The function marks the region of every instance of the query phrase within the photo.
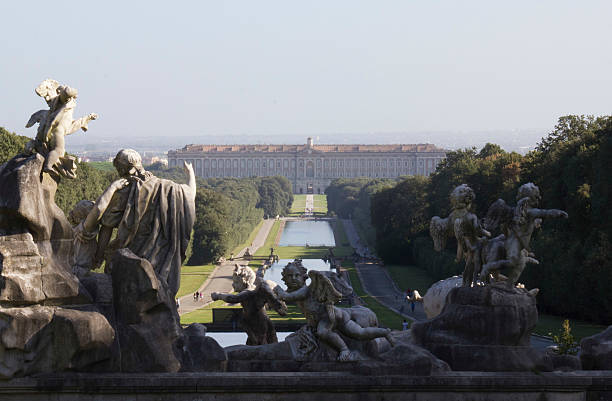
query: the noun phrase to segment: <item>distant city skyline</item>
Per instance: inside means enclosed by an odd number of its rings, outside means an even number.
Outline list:
[[[384,0],[379,2],[350,0],[297,2],[259,1],[162,3],[109,1],[102,4],[75,2],[5,2],[0,6],[5,34],[0,41],[3,56],[0,107],[0,126],[23,135],[34,136],[35,128],[23,128],[31,113],[46,106],[33,90],[44,78],[53,78],[80,90],[75,117],[96,111],[101,119],[91,123],[87,135],[80,132],[67,139],[68,150],[80,144],[145,137],[156,143],[167,137],[238,137],[243,142],[262,137],[293,136],[298,144],[311,135],[329,143],[333,136],[387,137],[396,134],[402,143],[412,143],[425,132],[433,137],[425,141],[443,146],[454,143],[452,137],[490,133],[489,142],[509,141],[508,132],[529,139],[522,146],[531,146],[554,127],[559,116],[570,114],[606,115],[612,113],[612,46],[611,1],[516,1],[512,2],[466,1],[412,2]],[[456,138],[459,148],[471,138]],[[446,133],[444,141],[436,140],[439,132]],[[528,138],[530,132],[538,133],[536,140]]]

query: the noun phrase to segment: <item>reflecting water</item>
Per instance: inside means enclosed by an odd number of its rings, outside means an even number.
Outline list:
[[[289,263],[293,261],[293,259],[281,259],[275,263],[269,268],[268,268],[264,274],[264,279],[274,281],[279,284],[281,288],[286,289],[286,286],[282,280],[282,276],[281,274],[284,267]],[[320,259],[303,259],[302,264],[309,270],[330,270],[330,265],[326,262]],[[306,283],[309,284],[310,280],[309,278]]]
[[[221,347],[226,347],[234,345],[246,345],[247,335],[245,332],[207,332],[206,336],[211,337],[217,341]],[[279,342],[284,340],[292,332],[277,332],[277,337]]]
[[[279,242],[279,246],[303,246],[307,245],[314,246],[328,246],[332,247],[336,245],[332,228],[328,221],[287,221]]]

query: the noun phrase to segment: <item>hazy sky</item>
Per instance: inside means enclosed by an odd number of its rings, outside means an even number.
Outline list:
[[[35,128],[23,128],[31,113],[45,106],[33,90],[44,78],[53,78],[80,90],[75,116],[97,111],[101,120],[92,123],[87,135],[102,137],[122,135],[145,136],[215,134],[294,134],[300,143],[306,134],[346,132],[409,132],[434,130],[541,129],[549,132],[561,114],[612,114],[612,1],[355,1],[218,1],[117,2],[3,1],[0,6],[2,24],[0,74],[0,126],[33,137]]]

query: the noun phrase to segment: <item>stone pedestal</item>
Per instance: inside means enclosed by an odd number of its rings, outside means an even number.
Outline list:
[[[499,286],[489,285],[483,286],[454,288],[449,292],[444,309],[438,316],[428,321],[413,324],[411,331],[415,341],[449,364],[453,370],[496,371],[528,371],[532,370],[549,371],[553,368],[552,359],[545,353],[529,347],[531,333],[537,322],[537,312],[535,298],[522,289],[509,289]]]

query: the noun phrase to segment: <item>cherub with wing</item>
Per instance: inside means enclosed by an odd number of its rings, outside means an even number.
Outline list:
[[[499,199],[491,205],[484,221],[484,227],[491,231],[499,230],[502,234],[488,242],[482,250],[481,260],[483,264],[480,276],[483,281],[489,282],[491,272],[497,272],[503,268],[509,268],[506,284],[509,288],[513,288],[516,284],[527,263],[539,264],[529,248],[531,237],[535,229],[539,227],[544,218],[568,217],[566,212],[556,209],[540,209],[536,208],[541,198],[539,189],[534,183],[526,183],[519,188],[517,198],[517,206],[513,207],[508,206],[503,200]]]
[[[365,341],[384,336],[393,345],[389,335],[391,330],[384,328],[379,328],[376,316],[371,310],[363,307],[339,308],[334,305],[343,297],[352,293],[352,288],[335,273],[311,270],[309,273],[300,263],[293,262],[288,264],[283,270],[282,275],[288,291],[284,291],[280,287],[276,287],[274,291],[281,300],[292,302],[296,302],[307,319],[307,323],[316,333],[317,337],[339,352],[338,361],[350,361],[354,356],[339,333],[353,339]],[[306,281],[309,276],[311,280],[310,285],[306,286]]]
[[[276,343],[278,341],[275,329],[273,324],[266,312],[266,307],[276,310],[280,315],[285,316],[287,313],[287,308],[284,302],[278,299],[272,289],[278,285],[271,281],[263,279],[263,273],[261,268],[257,275],[250,267],[236,264],[233,274],[233,289],[238,294],[230,294],[213,292],[210,297],[214,300],[221,300],[231,303],[241,303],[243,310],[241,319],[248,336],[247,341],[247,345],[256,345]]]
[[[463,274],[463,286],[470,286],[474,283],[479,272],[479,264],[477,260],[479,247],[486,238],[490,237],[490,233],[482,228],[479,223],[477,216],[469,211],[472,203],[475,197],[473,190],[467,184],[463,184],[456,187],[450,194],[450,199],[452,210],[448,217],[442,218],[435,216],[431,219],[430,226],[430,233],[434,241],[435,250],[439,252],[443,250],[446,244],[447,238],[454,235],[457,240],[457,248],[456,261],[465,260],[465,266]]]
[[[76,166],[72,157],[65,157],[65,136],[73,133],[79,129],[87,131],[89,121],[97,119],[97,114],[93,113],[73,121],[73,113],[76,103],[78,92],[75,88],[61,85],[56,80],[46,79],[36,88],[35,92],[44,99],[49,107],[49,110],[40,110],[33,113],[26,125],[26,129],[38,123],[37,137],[27,145],[28,149],[39,153],[46,157],[42,170],[57,179],[60,174],[69,178],[76,178],[75,172]]]

